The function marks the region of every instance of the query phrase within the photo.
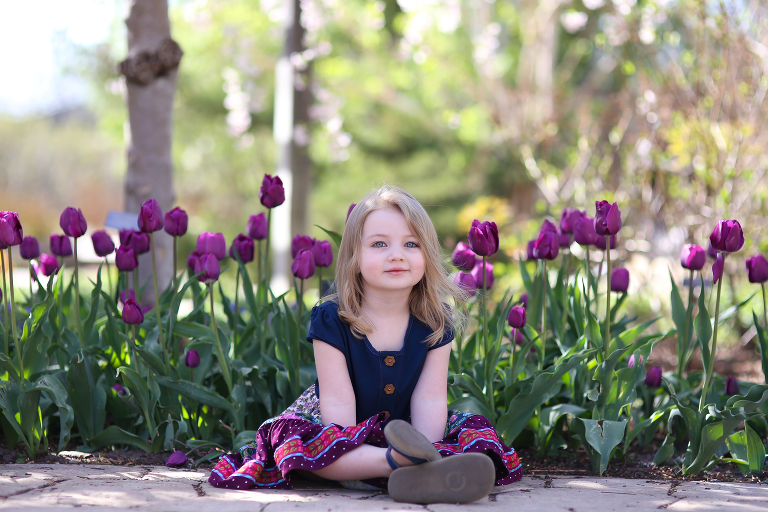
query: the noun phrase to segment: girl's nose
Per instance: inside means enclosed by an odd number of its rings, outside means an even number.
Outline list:
[[[395,245],[390,252],[389,256],[389,260],[391,261],[402,260],[403,258],[403,253],[400,247],[396,246]]]

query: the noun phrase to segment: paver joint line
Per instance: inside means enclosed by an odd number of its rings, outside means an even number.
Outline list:
[[[202,488],[203,482],[199,482],[196,484],[192,484],[192,486],[195,490],[196,492],[198,497],[201,497],[206,495],[205,491]]]
[[[672,502],[665,504],[661,505],[656,509],[666,509],[675,504],[683,500],[683,498],[680,498]]]
[[[25,489],[20,490],[6,495],[0,495],[0,501],[4,501],[11,497],[23,494],[30,492],[44,489],[55,485],[62,482],[67,481],[67,479],[54,479],[38,487],[32,487]]]

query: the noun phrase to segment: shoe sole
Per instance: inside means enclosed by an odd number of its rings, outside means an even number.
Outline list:
[[[468,503],[483,498],[489,494],[495,484],[495,467],[489,456],[479,453],[467,453],[447,457],[438,461],[396,469],[390,476],[388,483],[388,491],[394,501],[426,504],[431,503]]]
[[[407,456],[419,458],[428,461],[439,461],[442,457],[434,446],[427,438],[408,423],[402,420],[392,420],[386,426],[384,430],[385,437],[389,445],[396,451]]]

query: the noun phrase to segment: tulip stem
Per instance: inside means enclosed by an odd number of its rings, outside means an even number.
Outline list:
[[[134,368],[137,373],[139,372],[137,353],[135,346],[136,346],[136,324],[132,325],[132,336],[133,344],[132,348]]]
[[[516,338],[517,333],[515,328],[512,328],[510,333],[511,335],[510,347],[511,351],[510,361],[511,375],[511,385],[515,384],[516,380],[515,361],[517,345]]]
[[[85,346],[87,344],[87,340],[83,339],[83,335],[81,319],[80,298],[79,277],[78,266],[77,245],[78,238],[74,237],[74,249],[75,269],[74,273],[75,279],[75,309],[79,339],[81,340],[81,346]]]
[[[587,292],[586,301],[587,311],[591,312],[590,300],[591,290],[591,280],[590,259],[590,255],[589,246],[585,246],[586,253],[586,257],[585,270],[587,282]]]
[[[546,301],[547,281],[546,260],[542,260],[542,325],[540,338],[542,350],[540,364],[540,370],[544,369],[546,349],[546,312],[547,306]]]
[[[486,272],[486,256],[482,256],[482,286],[483,290],[482,297],[482,317],[483,339],[486,358],[489,352],[490,345],[487,334],[487,318],[486,311],[487,299],[486,295],[487,291]]]
[[[765,282],[762,282],[761,284],[763,301],[764,305],[764,328],[768,330],[768,313],[766,310],[766,295]]]
[[[233,328],[233,347],[232,354],[236,350],[238,335],[239,313],[239,293],[240,271],[239,264],[238,267],[236,277],[235,304],[234,312],[233,319],[234,317]]]
[[[302,330],[302,312],[303,306],[304,284],[305,280],[300,278],[300,283],[298,300],[297,323],[297,332],[299,339],[303,339]],[[295,382],[294,393],[299,393],[299,386],[300,368],[299,351],[292,351],[294,371],[294,376]]]
[[[107,258],[105,255],[105,261],[107,273],[108,286],[111,294],[113,288],[112,283],[111,275],[111,271],[109,263]]]
[[[705,405],[713,371],[716,354],[718,325],[719,321],[719,311],[721,291],[722,281],[723,281],[722,276],[718,281],[718,285],[716,299],[715,315],[713,331],[712,347],[710,353],[710,358],[708,366],[706,369],[705,380],[703,387],[699,405],[699,412],[701,412]]]
[[[164,340],[159,302],[158,288],[157,283],[158,279],[156,267],[155,247],[154,240],[154,233],[149,233],[152,256],[153,284],[154,288],[154,298],[159,334],[159,341],[164,353],[166,369],[170,377],[170,357],[168,351],[167,345]]]
[[[211,283],[207,283],[210,301],[210,312],[211,324],[215,337],[217,354],[221,371],[230,394],[232,396],[233,389],[232,380],[229,367],[226,360],[221,346],[214,314],[214,298],[213,300],[214,291]]]
[[[173,235],[173,283],[174,295],[178,291],[178,287],[177,262],[177,237]]]
[[[29,303],[30,309],[33,304],[33,290],[32,285],[34,274],[33,276],[32,260],[29,260],[28,264],[29,268],[29,279],[30,277],[29,286]]]
[[[137,267],[131,272],[132,274],[133,287],[134,295],[134,299],[138,301],[139,297],[139,284],[138,267]],[[128,292],[126,295],[126,301],[129,297]]]
[[[0,248],[0,264],[2,268],[3,294],[2,300],[3,310],[3,331],[5,343],[5,355],[10,357],[9,339],[8,330],[8,317],[7,298],[8,296],[7,291],[5,267],[4,257],[4,253]]]
[[[267,229],[266,246],[264,256],[264,277],[265,287],[269,280],[269,253],[270,249],[271,227],[271,213],[272,209],[270,207],[267,214]],[[265,289],[265,303],[267,298],[266,291]]]
[[[682,380],[682,375],[687,365],[687,356],[689,348],[689,327],[691,320],[693,305],[693,282],[694,270],[690,268],[689,281],[689,286],[688,303],[685,328],[684,329],[684,336],[682,342],[678,344],[679,348],[678,359],[678,370],[677,374],[678,380]]]
[[[610,333],[610,304],[611,282],[610,237],[610,234],[606,238],[606,252],[607,274],[606,305],[606,320],[605,337],[603,341],[604,351],[604,361],[608,360],[609,353]]]
[[[10,289],[10,295],[11,303],[10,316],[15,349],[18,359],[20,374],[21,390],[24,391],[24,381],[25,377],[24,373],[22,351],[22,345],[20,341],[17,337],[15,317],[15,305],[14,294],[13,275],[12,252],[12,247],[9,245],[8,250],[9,269],[8,269]]]

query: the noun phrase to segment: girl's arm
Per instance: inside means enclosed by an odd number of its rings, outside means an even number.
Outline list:
[[[343,427],[356,425],[356,404],[354,391],[347,367],[345,356],[341,351],[326,343],[315,339],[313,343],[314,353],[319,385],[321,417],[323,425],[334,423]]]
[[[443,438],[447,419],[447,380],[451,345],[450,343],[441,347],[428,351],[426,360],[417,384],[411,398],[411,418],[413,427],[426,436],[433,443]]]

